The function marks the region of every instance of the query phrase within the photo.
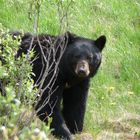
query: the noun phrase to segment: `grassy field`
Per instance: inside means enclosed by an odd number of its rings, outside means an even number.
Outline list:
[[[138,0],[75,0],[69,8],[68,17],[68,25],[67,30],[68,30],[81,36],[87,37],[93,39],[103,34],[107,36],[107,42],[106,47],[103,51],[103,61],[100,69],[96,77],[92,79],[90,91],[88,100],[87,109],[85,120],[84,131],[85,134],[91,134],[93,139],[102,140],[120,140],[122,139],[127,140],[129,136],[133,138],[135,131],[140,138],[140,1]],[[33,31],[33,20],[29,20],[28,15],[29,9],[29,0],[0,0],[0,23],[8,29],[13,30]],[[48,3],[49,0],[44,0],[41,6],[40,14],[39,27],[39,32],[47,33],[55,35],[59,33],[59,20],[57,12],[57,7],[54,1]],[[64,0],[64,5],[67,5],[68,0]],[[64,6],[64,10],[67,10],[67,6]]]

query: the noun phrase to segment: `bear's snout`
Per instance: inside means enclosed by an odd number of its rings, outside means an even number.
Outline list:
[[[83,60],[82,60],[78,62],[77,63],[75,70],[76,75],[78,75],[78,76],[83,78],[89,76],[90,70],[89,69],[89,65],[87,61]]]

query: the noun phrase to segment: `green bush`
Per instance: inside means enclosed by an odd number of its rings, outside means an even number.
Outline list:
[[[33,109],[33,103],[37,89],[34,88],[33,81],[31,77],[33,75],[32,70],[32,66],[29,61],[33,55],[33,51],[31,51],[28,57],[24,54],[22,54],[22,56],[18,58],[15,57],[21,41],[20,37],[17,37],[17,38],[13,40],[12,36],[8,35],[9,31],[6,29],[1,25],[0,26],[0,77],[1,91],[0,102],[1,100],[0,109],[0,136],[4,139],[8,139],[17,137],[17,139],[26,139],[34,137],[34,139],[41,139],[39,140],[45,139],[47,133],[48,135],[49,133],[49,127],[43,127],[46,125],[41,123],[38,124],[39,119],[38,121],[35,117],[35,113]]]

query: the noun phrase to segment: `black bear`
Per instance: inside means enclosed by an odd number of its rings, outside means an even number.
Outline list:
[[[101,63],[101,52],[104,47],[106,42],[106,36],[101,36],[95,40],[90,39],[78,36],[67,31],[64,35],[60,36],[41,35],[35,36],[28,33],[23,35],[20,47],[16,57],[18,57],[23,53],[27,54],[29,49],[33,49],[35,53],[34,60],[32,61],[33,67],[33,73],[36,75],[32,77],[38,86],[42,85],[39,95],[38,100],[35,107],[37,114],[41,120],[47,123],[48,119],[48,116],[52,117],[52,121],[50,126],[52,130],[52,134],[56,136],[64,139],[71,140],[72,138],[72,134],[82,131],[85,112],[90,79],[92,77],[95,75]],[[47,73],[45,78],[44,78],[44,73]],[[14,36],[18,35],[18,33],[15,33]],[[46,69],[50,69],[47,72]],[[57,65],[57,70],[55,69]]]

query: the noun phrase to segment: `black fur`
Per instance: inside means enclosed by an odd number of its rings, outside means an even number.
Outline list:
[[[50,97],[50,89],[46,88],[37,104],[35,108],[37,110],[42,106],[43,102],[47,99],[47,104],[38,111],[37,114],[41,120],[47,123],[47,115],[50,115],[52,118],[51,128],[53,129],[52,134],[68,140],[72,139],[71,135],[82,131],[83,127],[84,118],[88,93],[90,78],[95,75],[100,65],[101,61],[101,52],[105,45],[106,41],[105,36],[100,36],[97,40],[93,40],[81,37],[68,32],[62,36],[57,36],[43,35],[35,36],[28,33],[23,35],[19,33],[11,33],[15,36],[19,35],[22,36],[22,40],[17,56],[18,57],[23,53],[27,54],[30,47],[34,49],[35,53],[35,58],[37,55],[37,59],[33,63],[33,71],[35,75],[33,78],[38,85],[43,75],[39,76],[43,68],[44,69],[43,65],[46,64],[45,60],[42,61],[42,49],[47,59],[48,53],[49,48],[54,47],[54,49],[57,53],[55,55],[55,59],[52,55],[54,54],[50,53],[52,58],[48,61],[53,63],[53,59],[57,60],[60,56],[62,50],[64,53],[59,64],[58,69],[56,73],[56,79],[55,83],[52,82],[53,85],[51,91],[55,91]],[[46,87],[53,75],[55,64],[53,64],[50,74],[46,78],[43,87],[44,88]],[[81,72],[79,69],[77,74],[75,71],[77,64],[80,64],[81,68],[84,67],[83,72],[82,78],[79,74]],[[87,67],[84,66],[83,60],[86,64]],[[84,74],[89,71],[88,75]],[[62,103],[62,109],[61,106],[61,101]],[[65,45],[65,50],[64,48]]]

